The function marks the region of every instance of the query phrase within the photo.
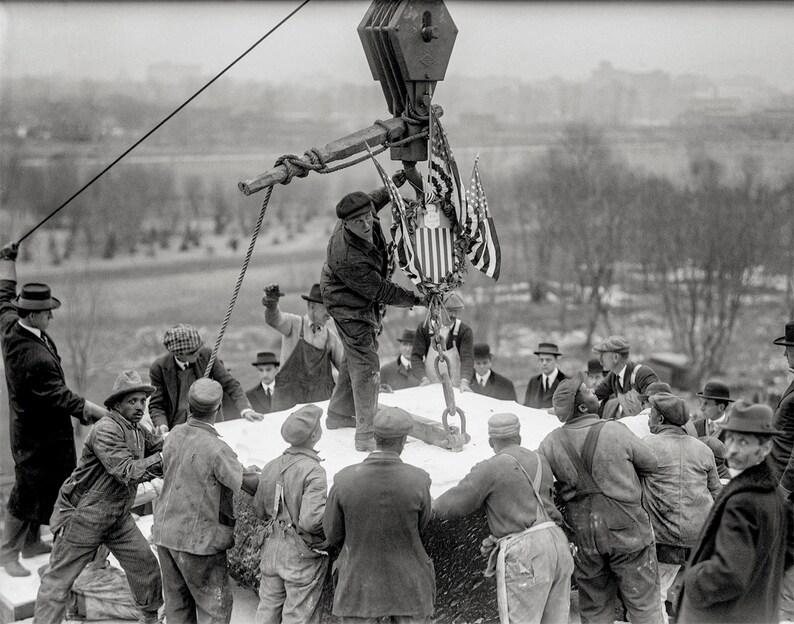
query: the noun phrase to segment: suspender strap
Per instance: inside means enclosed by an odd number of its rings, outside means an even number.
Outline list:
[[[527,478],[531,486],[537,501],[540,513],[538,515],[542,515],[543,520],[536,520],[536,524],[539,522],[551,520],[550,516],[546,510],[539,493],[541,478],[542,466],[540,457],[536,452],[529,450],[537,458],[537,467],[534,479],[531,478],[525,469],[515,457],[507,453],[503,453],[514,461]]]
[[[593,479],[591,474],[593,458],[598,438],[602,428],[606,421],[601,421],[590,427],[583,448],[584,460],[574,447],[568,435],[568,432],[563,428],[563,434],[560,439],[573,464],[578,476],[578,480],[577,495],[597,493],[601,493],[601,490]]]

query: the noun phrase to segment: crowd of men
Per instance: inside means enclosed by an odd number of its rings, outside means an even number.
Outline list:
[[[523,404],[554,413],[561,423],[534,451],[522,446],[520,419],[507,408],[487,421],[492,457],[475,465],[459,483],[433,501],[428,473],[400,460],[414,418],[398,406],[378,410],[377,394],[437,382],[435,359],[442,357],[457,388],[506,401],[517,400],[514,384],[494,370],[490,345],[474,342],[472,329],[460,320],[464,302],[455,292],[445,298],[443,321],[435,328],[425,323],[401,333],[397,358],[381,366],[377,348],[384,307],[428,305],[431,299],[391,282],[388,250],[376,213],[389,199],[383,191],[347,194],[337,205],[338,223],[330,239],[320,281],[304,297],[309,308],[303,317],[279,310],[280,286],[264,288],[265,322],[282,336],[280,353],[258,352],[254,363],[261,381],[246,393],[190,324],[173,325],[163,336],[166,352],[151,364],[148,384],[134,371],[121,372],[102,408],[68,389],[55,344],[45,330],[60,302],[45,284],[26,284],[17,292],[15,244],[0,250],[0,329],[10,404],[12,445],[16,480],[8,503],[0,563],[12,577],[31,574],[18,559],[51,551],[37,597],[34,623],[61,622],[72,583],[104,545],[122,565],[143,621],[198,622],[229,622],[232,606],[226,554],[233,541],[233,496],[242,490],[252,495],[255,514],[266,523],[257,622],[317,622],[330,553],[335,551],[333,613],[346,622],[432,622],[436,590],[434,566],[421,537],[432,518],[455,519],[484,508],[490,534],[480,545],[488,576],[495,576],[501,622],[568,622],[572,577],[577,584],[582,622],[611,622],[621,604],[632,622],[665,622],[669,610],[681,622],[771,622],[794,617],[794,528],[790,500],[794,482],[794,380],[775,407],[732,400],[728,386],[713,380],[702,388],[700,418],[693,419],[687,404],[647,366],[631,360],[628,339],[616,335],[597,345],[587,370],[566,376],[558,366],[562,354],[555,343],[541,342],[535,352],[540,373],[528,381]],[[284,419],[280,432],[288,448],[264,467],[244,467],[213,426],[223,415],[223,396],[249,421],[261,421],[269,411],[296,409]],[[322,410],[311,403],[329,399],[325,429],[352,428],[355,449],[369,455],[336,474],[330,492],[316,446],[322,435]],[[157,559],[131,516],[138,483],[163,479],[152,526]],[[72,416],[93,425],[78,463],[73,447]],[[794,320],[774,343],[783,347],[790,372],[794,375]],[[619,421],[628,417],[646,418],[651,435],[641,439]],[[54,538],[52,548],[39,537],[41,524],[49,524]],[[148,406],[152,427],[142,425]]]

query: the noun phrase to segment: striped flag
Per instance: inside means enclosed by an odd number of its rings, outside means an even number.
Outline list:
[[[415,245],[418,262],[424,271],[425,279],[439,285],[453,269],[454,264],[453,247],[453,238],[452,229],[443,227],[432,228],[420,227],[415,230],[416,238]]]
[[[485,193],[481,181],[478,165],[479,154],[474,163],[470,185],[466,192],[466,219],[464,229],[469,230],[473,243],[467,255],[473,266],[483,273],[498,281],[501,264],[501,251],[494,223],[490,213]]]
[[[428,184],[429,188],[425,194],[425,203],[437,203],[446,202],[455,205],[458,222],[462,224],[464,199],[461,193],[462,187],[458,168],[445,132],[441,123],[432,113],[431,106],[429,125],[429,161]]]

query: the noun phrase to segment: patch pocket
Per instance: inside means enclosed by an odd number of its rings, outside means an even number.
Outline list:
[[[71,515],[63,528],[63,539],[72,544],[79,546],[92,546],[100,544],[107,531],[117,519],[110,509],[100,504],[93,504],[83,507],[78,507]]]

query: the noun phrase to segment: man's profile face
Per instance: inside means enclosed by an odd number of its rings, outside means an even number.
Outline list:
[[[785,348],[784,355],[787,361],[789,368],[794,369],[794,346],[786,346]]]
[[[490,357],[486,358],[475,358],[473,364],[475,373],[481,377],[485,376],[492,368],[492,361]]]
[[[716,402],[714,399],[702,398],[700,400],[700,406],[701,412],[705,418],[713,421],[719,419],[724,414],[726,406],[724,404]]]
[[[260,374],[260,381],[266,385],[272,384],[279,370],[279,365],[273,364],[261,364],[256,366]]]
[[[729,467],[735,470],[742,470],[751,467],[760,463],[769,452],[771,448],[771,437],[731,431],[725,431],[726,460]]]
[[[617,354],[613,352],[600,352],[599,355],[599,361],[601,365],[604,370],[613,370],[619,361],[619,358]]]
[[[138,422],[143,418],[147,396],[145,392],[141,391],[139,392],[131,392],[122,396],[120,400],[115,404],[114,409],[128,421],[134,423]]]
[[[556,367],[557,363],[557,356],[552,355],[548,354],[541,354],[537,356],[540,369],[542,373],[548,375],[552,373]]]
[[[33,327],[42,331],[46,331],[53,317],[51,310],[36,311],[28,315],[28,324]]]
[[[345,226],[352,232],[358,236],[366,240],[370,240],[372,235],[372,230],[374,219],[371,211],[370,210],[345,221]]]

